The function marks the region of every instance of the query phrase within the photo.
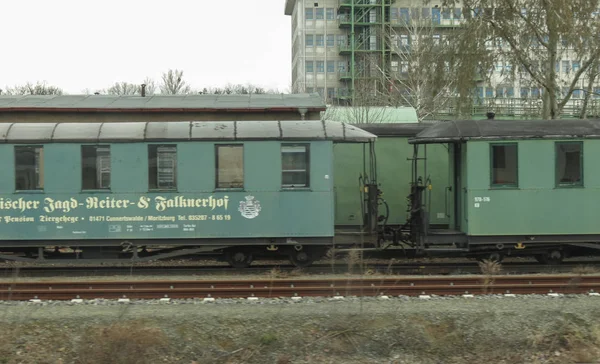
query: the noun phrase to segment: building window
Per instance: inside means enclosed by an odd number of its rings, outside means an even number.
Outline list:
[[[451,9],[447,8],[443,8],[442,11],[442,19],[447,20],[451,19]]]
[[[557,186],[563,187],[576,186],[583,186],[583,142],[556,142],[556,180]]]
[[[309,146],[305,144],[283,144],[281,148],[282,158],[282,185],[284,188],[305,187],[309,187]]]
[[[82,171],[82,190],[94,190],[109,189],[111,180],[111,169],[110,146],[101,146],[85,145],[81,147]]]
[[[462,8],[455,8],[454,11],[454,19],[456,20],[460,20],[462,16]]]
[[[316,8],[315,11],[316,17],[315,15],[316,20],[323,20],[324,18],[324,8]]]
[[[327,47],[329,48],[333,48],[335,45],[335,35],[329,34],[331,35],[327,35]]]
[[[243,145],[216,145],[216,188],[244,188],[244,170]]]
[[[401,8],[399,9],[400,19],[403,24],[410,24],[410,21],[409,8]]]
[[[318,73],[324,73],[325,69],[324,68],[324,61],[316,61],[317,74]]]
[[[43,184],[44,178],[43,147],[39,146],[18,146],[14,148],[15,152],[15,186],[16,190],[38,190],[43,189],[44,183]]]
[[[314,45],[314,35],[310,34],[306,34],[308,35],[305,35],[305,41],[306,47],[313,47]]]
[[[149,145],[149,189],[154,190],[173,190],[177,188],[176,177],[177,169],[176,171],[177,162],[176,145]]]
[[[321,47],[325,46],[324,45],[324,35],[322,34],[318,34],[314,37],[316,37],[316,46]]]
[[[335,61],[327,61],[327,73],[335,73]]]
[[[306,73],[313,73],[314,71],[314,62],[312,61],[306,61]]]
[[[305,11],[305,19],[308,20],[313,20],[313,8],[306,8]]]
[[[491,144],[491,162],[492,166],[491,171],[491,185],[497,187],[518,187],[518,148],[516,143],[511,144]]]
[[[327,8],[326,11],[326,19],[329,20],[335,20],[334,8]]]
[[[338,46],[342,47],[346,46],[347,42],[347,40],[346,35],[339,35],[338,34],[337,39]]]
[[[327,97],[329,100],[333,100],[335,97],[335,88],[327,88]]]

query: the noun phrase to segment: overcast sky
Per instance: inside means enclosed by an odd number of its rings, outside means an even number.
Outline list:
[[[44,81],[62,88],[67,93],[80,93],[87,88],[92,90],[106,88],[118,81],[141,83],[147,75],[159,81],[162,71],[178,68],[184,70],[184,78],[195,88],[222,86],[228,83],[249,83],[285,91],[289,90],[291,77],[291,18],[284,14],[284,0],[177,0],[162,1],[142,0],[111,0],[95,1],[69,0],[24,0],[18,1],[3,1],[0,15],[3,43],[0,59],[0,88],[28,82]]]

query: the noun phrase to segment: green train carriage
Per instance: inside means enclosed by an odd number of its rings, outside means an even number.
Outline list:
[[[505,256],[532,256],[545,263],[558,263],[566,257],[576,255],[597,255],[600,250],[600,230],[597,220],[600,215],[600,169],[596,163],[596,156],[600,155],[600,120],[538,120],[516,121],[490,120],[467,120],[437,123],[409,140],[415,146],[438,144],[449,146],[448,161],[453,191],[452,200],[453,217],[448,230],[442,231],[428,230],[425,217],[429,212],[420,197],[427,188],[413,180],[413,205],[419,208],[410,216],[417,229],[411,229],[411,244],[425,252],[433,247],[448,246],[447,254],[458,251],[471,256],[500,260]]]
[[[333,143],[372,143],[376,136],[348,124],[316,121],[225,121],[217,122],[51,123],[0,123],[0,165],[4,171],[0,176],[0,244],[1,258],[17,260],[37,260],[69,258],[60,248],[70,248],[79,259],[124,260],[139,261],[210,252],[222,252],[233,266],[247,266],[259,254],[284,255],[297,265],[308,264],[332,244],[334,235]],[[30,256],[25,257],[7,252],[26,252]]]

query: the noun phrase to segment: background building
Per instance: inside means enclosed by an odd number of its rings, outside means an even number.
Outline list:
[[[462,8],[444,9],[439,1],[424,6],[422,0],[285,0],[285,14],[292,17],[292,83],[294,92],[319,93],[328,104],[341,105],[409,106],[416,108],[420,119],[437,118],[451,118],[457,114],[455,102],[456,79],[444,79],[432,96],[428,85],[434,81],[428,65],[440,61],[431,58],[431,49],[436,48],[443,54],[449,35],[466,21]],[[539,118],[541,114],[543,89],[522,70],[499,58],[495,60],[493,68],[486,70],[486,78],[479,74],[473,74],[473,87],[468,114],[474,118],[484,118],[488,110],[503,118]],[[596,78],[591,89],[587,77],[583,75],[575,84],[569,101],[563,107],[561,117],[580,117],[586,89],[592,91],[587,107],[587,116],[600,115],[600,84]],[[555,64],[560,96],[564,97],[570,90],[570,77],[578,71],[583,62],[567,50]],[[500,40],[486,43],[487,50],[508,47]]]

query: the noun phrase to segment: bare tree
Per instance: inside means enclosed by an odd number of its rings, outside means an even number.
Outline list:
[[[163,73],[162,78],[162,82],[160,86],[161,93],[164,94],[176,95],[179,94],[188,94],[192,92],[191,88],[183,79],[183,71],[178,69],[172,70],[171,69],[167,72]]]
[[[597,19],[599,0],[572,0],[566,1],[550,0],[443,0],[443,6],[450,8],[462,6],[462,11],[465,19],[457,34],[462,36],[461,45],[471,44],[459,53],[463,63],[473,70],[479,65],[490,73],[500,70],[501,77],[505,81],[541,89],[542,117],[548,119],[557,119],[573,95],[573,90],[582,89],[586,73],[600,56],[600,23]],[[463,90],[468,89],[461,83],[457,86]],[[483,57],[474,57],[482,52],[487,55]],[[458,81],[465,81],[460,76]]]
[[[143,80],[143,84],[145,84],[145,91],[146,95],[151,96],[155,94],[157,88],[154,79],[150,78],[151,77],[147,77]],[[139,87],[139,94],[141,94],[141,84]]]
[[[351,123],[363,124],[380,123],[387,119],[391,110],[389,100],[389,96],[382,91],[382,87],[385,87],[385,77],[376,77],[371,79],[357,79],[354,83],[353,96],[354,102],[350,105],[331,105],[322,115],[323,119],[329,121],[343,121]],[[369,64],[374,61],[370,60],[368,56],[361,57],[362,62],[356,62],[362,64]]]
[[[390,28],[389,33],[385,35],[387,47],[391,52],[389,71],[379,68],[380,77],[383,77],[388,88],[384,89],[384,97],[389,98],[389,103],[394,106],[407,106],[412,107],[416,110],[419,120],[427,119],[448,108],[453,102],[453,94],[456,83],[456,70],[457,66],[454,48],[450,44],[448,35],[440,31],[440,27],[436,27],[430,18],[420,19],[409,19],[400,17],[396,26]]]
[[[245,85],[241,84],[229,84],[223,87],[217,87],[205,88],[198,93],[205,94],[277,94],[281,92],[271,89],[266,89],[263,87],[250,84]]]
[[[455,101],[454,92],[459,66],[455,48],[451,45],[447,32],[433,22],[431,17],[415,18],[396,14],[385,28],[372,27],[368,34],[360,34],[355,39],[353,47],[357,50],[354,54],[353,64],[349,66],[352,71],[352,79],[350,88],[352,92],[352,107],[351,118],[353,122],[380,122],[386,119],[394,107],[410,107],[415,109],[419,121],[432,118],[453,106]],[[338,113],[335,108],[330,114]],[[382,46],[386,55],[382,56]]]
[[[120,95],[118,96],[127,95],[134,95],[138,94],[139,89],[139,85],[127,82],[116,82],[114,85],[107,89],[106,94],[111,95]]]
[[[141,95],[142,91],[141,84],[137,84],[126,82],[117,82],[112,86],[101,93],[112,95]],[[154,80],[147,76],[142,83],[146,85],[145,92],[148,96],[154,95],[156,88]]]
[[[62,95],[63,91],[61,88],[47,84],[46,81],[40,82],[39,81],[35,84],[28,82],[22,85],[16,85],[13,87],[7,87],[4,93],[8,95]]]
[[[594,91],[594,84],[598,81],[600,74],[600,60],[596,59],[589,68],[584,77],[587,81],[587,84],[584,90],[584,98],[581,110],[580,111],[579,118],[586,119],[588,115],[588,110],[590,98],[594,95],[595,97],[599,96]]]

